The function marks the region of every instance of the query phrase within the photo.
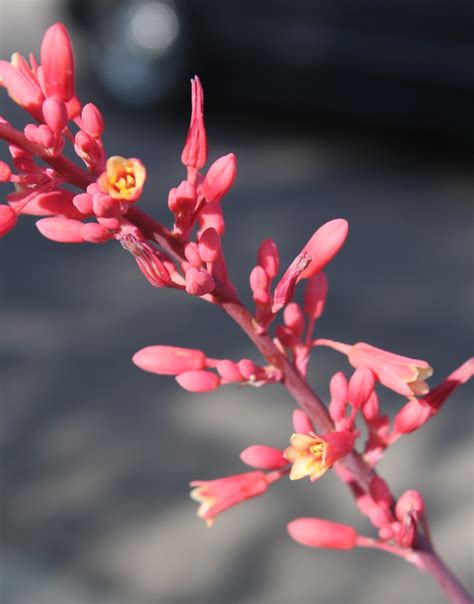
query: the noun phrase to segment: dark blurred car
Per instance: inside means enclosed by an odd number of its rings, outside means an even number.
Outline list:
[[[182,94],[189,76],[199,73],[217,103],[228,102],[267,109],[306,112],[314,109],[329,115],[397,122],[424,127],[473,131],[474,71],[474,4],[473,0],[186,0],[70,0],[71,13],[86,33],[91,54],[91,64],[105,90],[121,102],[139,106],[174,101],[177,90]]]

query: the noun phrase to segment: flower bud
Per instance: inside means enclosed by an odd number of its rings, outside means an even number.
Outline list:
[[[349,401],[354,408],[359,409],[366,403],[374,390],[375,386],[375,377],[373,373],[369,368],[359,367],[354,372],[349,381],[348,392],[348,397]]]
[[[87,193],[77,194],[73,199],[73,203],[79,212],[85,215],[89,215],[93,213],[93,196]]]
[[[199,252],[200,256],[204,262],[208,262],[213,263],[218,259],[220,252],[221,245],[220,244],[220,238],[218,232],[213,228],[207,228],[201,235],[199,238]]]
[[[356,546],[357,538],[357,533],[352,527],[317,518],[299,518],[288,523],[287,528],[290,535],[294,540],[303,545],[311,547],[317,547],[347,550],[352,549]]]
[[[60,134],[68,124],[68,116],[66,106],[64,102],[57,95],[51,96],[45,99],[43,103],[42,108],[44,119],[48,127],[56,134]]]
[[[81,115],[82,123],[82,129],[89,135],[94,138],[99,138],[102,136],[104,129],[104,124],[103,117],[101,113],[97,107],[92,103],[88,103],[83,107]]]
[[[196,268],[202,266],[202,259],[199,253],[198,245],[193,242],[188,242],[184,248],[184,254],[190,265]]]
[[[249,359],[241,359],[238,363],[238,368],[245,380],[252,380],[256,378],[259,368]]]
[[[348,386],[346,377],[341,371],[332,376],[329,387],[331,398],[329,405],[329,412],[334,422],[340,421],[345,416],[345,407],[348,400]]]
[[[278,273],[279,269],[279,255],[276,243],[271,239],[262,240],[258,250],[258,264],[263,268],[270,279],[274,279]]]
[[[62,23],[57,22],[48,29],[43,38],[41,49],[41,63],[44,79],[44,83],[47,96],[57,95],[65,102],[69,101],[74,95],[74,59],[72,46],[67,29]]]
[[[288,461],[283,457],[283,452],[276,448],[263,445],[253,445],[243,450],[240,454],[240,459],[246,464],[257,469],[270,470],[278,469],[284,466],[288,465]]]
[[[62,217],[52,217],[42,219],[36,222],[36,226],[43,236],[53,241],[63,243],[83,243],[84,241],[80,233],[81,230],[84,224],[78,220],[75,220]]]
[[[284,323],[292,332],[297,338],[301,337],[304,331],[305,325],[305,321],[303,313],[301,307],[296,303],[291,303],[284,309]]]
[[[215,202],[221,200],[231,187],[235,179],[236,173],[236,156],[232,153],[217,159],[209,169],[202,183],[202,193],[208,202]]]
[[[133,363],[143,370],[161,375],[177,375],[191,371],[204,369],[206,365],[206,356],[202,351],[193,349],[182,348],[170,346],[148,346],[135,353],[132,359]]]
[[[232,361],[225,359],[227,360],[220,360],[216,365],[216,369],[220,376],[225,380],[232,383],[237,382],[242,382],[244,379],[239,369],[237,364]]]
[[[292,416],[292,421],[293,427],[296,433],[305,434],[309,434],[310,432],[314,432],[314,427],[311,421],[307,415],[300,409],[294,409]]]
[[[113,236],[106,227],[100,224],[91,222],[93,223],[88,223],[83,226],[80,233],[84,240],[90,243],[104,243],[108,240]]]
[[[179,375],[175,378],[179,385],[184,389],[191,392],[205,392],[214,390],[219,387],[220,383],[219,377],[214,373],[202,370],[195,370],[191,371],[188,371]]]
[[[216,286],[213,278],[207,271],[192,267],[187,270],[185,275],[186,283],[186,291],[191,295],[202,296],[212,292]]]
[[[400,410],[396,415],[394,421],[394,432],[400,434],[406,434],[417,430],[427,422],[433,414],[431,406],[424,401],[413,398],[412,397]]]

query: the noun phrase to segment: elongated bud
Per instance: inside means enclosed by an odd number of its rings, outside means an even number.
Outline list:
[[[332,376],[330,383],[330,391],[331,399],[329,405],[329,411],[332,419],[336,422],[342,419],[345,414],[345,407],[348,400],[348,385],[346,377],[341,371]]]
[[[81,228],[80,234],[84,240],[88,242],[97,244],[104,243],[110,239],[113,235],[106,227],[100,224],[96,223],[87,223]]]
[[[311,258],[311,261],[305,270],[299,275],[298,280],[309,278],[323,269],[332,259],[336,255],[343,245],[347,237],[349,225],[347,221],[343,219],[335,219],[326,223],[317,230],[302,250],[302,252],[307,252]]]
[[[393,499],[389,488],[387,482],[378,476],[374,476],[370,483],[370,493],[375,502],[379,505],[389,508],[393,504]]]
[[[20,214],[42,216],[60,215],[74,219],[81,219],[83,216],[72,203],[73,197],[73,193],[66,190],[55,190],[41,193],[34,197],[22,208]]]
[[[253,445],[243,450],[240,454],[240,459],[246,464],[257,469],[270,470],[278,469],[284,466],[288,465],[288,461],[283,457],[283,452],[276,448],[263,445]]]
[[[202,193],[208,202],[220,201],[232,186],[236,176],[236,155],[232,153],[218,159],[212,164],[207,173],[202,184]]]
[[[425,424],[433,415],[433,411],[430,405],[424,401],[413,398],[400,409],[400,410],[396,415],[394,421],[394,431],[399,434],[406,434],[415,431]]]
[[[42,106],[43,116],[47,125],[54,133],[58,134],[62,132],[68,123],[68,116],[66,106],[59,96],[55,95],[45,99]]]
[[[56,142],[56,138],[54,133],[49,126],[43,124],[38,127],[36,138],[38,143],[44,148],[49,150],[53,148]]]
[[[77,195],[73,199],[73,203],[79,212],[85,215],[89,215],[93,213],[93,197],[88,193],[82,193]]]
[[[308,278],[304,296],[304,310],[309,319],[317,320],[323,313],[328,291],[328,281],[324,272],[320,272],[309,279]]]
[[[277,275],[279,270],[279,252],[276,243],[271,239],[266,239],[261,242],[258,251],[258,263],[265,271],[270,279],[274,279]]]
[[[204,123],[203,106],[204,100],[202,87],[199,79],[196,75],[191,81],[192,110],[190,124],[183,151],[181,157],[181,161],[186,167],[198,169],[202,168],[207,162],[207,137]]]
[[[300,409],[294,409],[292,416],[292,421],[293,427],[296,433],[305,434],[309,434],[310,432],[314,432],[314,427],[311,421],[307,415]]]
[[[37,82],[26,76],[17,69],[10,63],[6,61],[0,60],[0,86],[4,87],[13,101],[28,111],[33,117],[39,121],[41,120],[41,105],[44,98],[43,92]]]
[[[202,370],[195,370],[191,371],[188,371],[179,375],[175,378],[179,385],[184,389],[191,392],[205,392],[214,390],[219,387],[220,383],[219,377],[214,373]]]
[[[204,369],[206,365],[206,357],[204,353],[199,350],[168,346],[159,346],[149,346],[142,349],[135,354],[132,359],[133,363],[143,370],[161,375],[177,375],[189,371]]]
[[[84,241],[80,233],[80,232],[85,223],[76,220],[60,217],[52,217],[42,219],[36,222],[36,226],[43,236],[53,241],[61,243],[83,243]]]
[[[69,101],[74,95],[74,57],[71,43],[67,29],[62,23],[57,22],[48,29],[43,38],[41,49],[41,63],[44,79],[44,83],[47,96],[57,95],[65,102]]]
[[[256,304],[263,307],[268,307],[271,302],[271,297],[268,290],[269,284],[269,278],[265,270],[260,266],[255,266],[251,272],[249,280],[251,289],[253,294],[253,299]]]
[[[370,422],[377,418],[379,414],[379,402],[377,394],[374,390],[367,401],[362,407],[362,413],[367,422]]]
[[[199,253],[198,245],[194,242],[188,242],[184,248],[184,252],[186,259],[192,266],[197,268],[202,266],[202,259]]]
[[[14,228],[17,222],[17,215],[14,209],[8,205],[2,204],[0,206],[0,237],[4,236],[10,231]]]
[[[81,115],[83,130],[89,135],[94,138],[99,138],[102,136],[104,129],[104,122],[103,117],[99,109],[92,103],[89,103],[84,106],[82,110]]]
[[[221,247],[220,242],[220,238],[217,232],[214,228],[208,228],[203,232],[199,238],[199,252],[200,256],[204,262],[208,262],[213,263],[218,259]]]
[[[260,369],[249,359],[241,359],[238,363],[238,367],[240,372],[246,380],[251,380],[255,379]]]
[[[237,382],[241,382],[245,379],[239,369],[238,365],[232,361],[225,359],[226,360],[221,360],[216,364],[216,369],[221,377],[225,380],[232,383]]]
[[[185,275],[186,283],[186,289],[187,293],[197,296],[203,296],[213,291],[215,287],[215,283],[213,278],[207,271],[193,267],[192,267],[187,270]]]
[[[319,518],[299,518],[288,523],[287,528],[290,535],[295,541],[305,546],[348,550],[354,548],[357,543],[357,534],[354,528],[347,525],[340,524]]]
[[[284,322],[285,324],[297,338],[300,338],[304,331],[305,325],[305,321],[302,309],[297,303],[291,303],[285,308],[284,313]]]
[[[349,401],[355,409],[360,409],[368,400],[375,388],[375,377],[373,373],[369,368],[359,367],[354,372],[349,381],[348,394]]]

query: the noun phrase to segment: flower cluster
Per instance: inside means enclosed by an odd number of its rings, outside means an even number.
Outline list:
[[[173,376],[181,387],[190,392],[207,392],[229,384],[260,386],[279,382],[302,408],[293,411],[293,433],[278,447],[255,443],[241,452],[240,459],[253,471],[211,480],[192,481],[192,497],[200,503],[198,513],[210,526],[218,515],[242,501],[264,494],[272,483],[283,478],[319,480],[331,467],[348,486],[358,508],[376,529],[376,538],[359,535],[354,528],[328,520],[304,517],[289,522],[287,531],[294,540],[307,546],[351,549],[357,546],[384,549],[423,566],[421,553],[432,552],[423,498],[419,492],[409,489],[396,498],[375,468],[387,449],[405,434],[418,430],[438,412],[451,393],[474,374],[474,358],[467,361],[433,389],[426,384],[433,371],[426,361],[398,355],[361,342],[352,345],[312,336],[323,314],[328,293],[328,278],[323,271],[344,245],[348,232],[348,222],[338,217],[319,227],[279,278],[280,261],[277,243],[267,238],[261,242],[249,280],[255,308],[251,311],[242,306],[228,272],[222,244],[225,228],[222,202],[236,178],[236,158],[232,153],[216,159],[206,171],[208,144],[204,122],[203,89],[197,76],[191,82],[191,119],[181,158],[187,177],[169,191],[168,204],[172,217],[169,228],[146,214],[137,206],[146,181],[146,170],[139,159],[106,155],[102,141],[104,121],[99,109],[91,103],[82,105],[75,93],[73,52],[67,29],[58,22],[45,33],[41,48],[41,62],[14,53],[11,62],[0,61],[0,84],[33,120],[20,132],[0,117],[0,138],[8,142],[12,165],[0,161],[0,182],[13,184],[15,188],[0,207],[0,237],[12,231],[20,214],[41,217],[36,224],[41,235],[60,243],[100,243],[117,240],[133,257],[142,273],[152,286],[176,288],[219,306],[245,331],[263,357],[265,362],[210,358],[202,350],[151,344],[134,354],[133,361],[141,369],[160,375]],[[341,370],[330,379],[330,398],[325,406],[306,381],[309,356],[323,345],[344,354],[354,370],[348,378]],[[403,398],[393,418],[380,412],[379,395],[385,387]],[[62,153],[69,142],[81,164],[74,163]],[[303,281],[302,303],[296,302],[298,286]],[[365,442],[359,443],[362,433],[366,434]]]

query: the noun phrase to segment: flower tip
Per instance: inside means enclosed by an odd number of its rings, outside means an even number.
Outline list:
[[[310,547],[316,547],[347,550],[352,549],[356,546],[357,540],[357,533],[352,527],[317,518],[299,518],[288,523],[287,528],[289,534],[292,539],[301,544]]]

